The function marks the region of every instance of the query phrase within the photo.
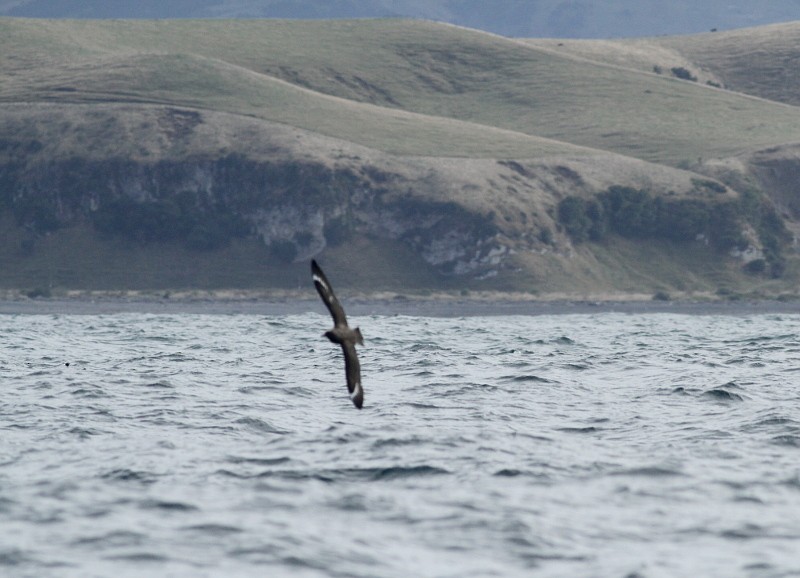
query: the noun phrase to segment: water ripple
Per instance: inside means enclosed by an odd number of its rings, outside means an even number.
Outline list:
[[[356,317],[367,340],[360,353],[367,402],[360,412],[348,401],[341,351],[319,335],[329,321],[324,310],[315,315],[6,315],[0,335],[0,526],[0,574],[12,576],[258,576],[263,575],[400,577],[485,576],[789,576],[798,570],[795,553],[800,531],[800,413],[794,376],[800,344],[797,315],[710,316],[609,314],[482,318]]]

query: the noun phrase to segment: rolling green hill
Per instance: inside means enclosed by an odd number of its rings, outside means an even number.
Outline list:
[[[765,26],[692,35],[610,40],[576,40],[530,39],[525,41],[531,46],[606,64],[650,72],[657,68],[668,75],[673,67],[686,68],[701,84],[712,83],[735,92],[793,105],[800,104],[800,81],[793,72],[792,63],[800,57],[800,21]]]
[[[510,39],[446,25],[398,20],[320,21],[53,21],[0,19],[0,45],[4,66],[13,76],[0,93],[0,101],[117,101],[163,103],[221,110],[281,121],[390,152],[427,154],[442,143],[429,140],[442,119],[453,119],[609,151],[673,165],[707,156],[725,156],[793,140],[800,129],[800,117],[795,109],[740,94],[572,58]],[[488,145],[485,151],[440,150],[446,156],[496,156]],[[395,110],[438,117],[418,119],[429,131],[418,130],[413,120]],[[420,140],[395,148],[410,137],[396,131],[406,125]],[[510,156],[539,156],[516,147]],[[382,107],[378,110],[353,104],[368,103]],[[336,96],[347,101],[325,99],[320,95]]]
[[[769,100],[770,89],[728,90],[652,72],[660,58],[705,70],[710,80],[744,78],[744,55],[734,64],[700,45],[651,41],[643,44],[519,41],[448,25],[402,20],[308,21],[85,21],[5,19],[0,19],[0,200],[7,243],[0,255],[1,287],[125,288],[135,282],[136,288],[290,286],[298,283],[297,262],[320,253],[341,264],[361,262],[353,279],[372,288],[403,290],[441,287],[583,293],[595,291],[714,291],[722,287],[784,289],[796,273],[790,251],[781,249],[779,262],[765,234],[768,185],[751,160],[768,149],[781,150],[800,135],[800,112],[788,98]],[[613,228],[615,207],[605,206],[606,216],[585,216],[612,228],[588,242],[580,242],[559,208],[566,197],[593,200],[614,185],[658,196],[659,219],[673,219],[667,212],[694,210],[682,241],[667,241],[668,233],[627,235]],[[707,243],[709,216],[727,204],[735,205],[742,249],[749,242],[755,255],[767,249],[769,270],[784,280],[744,272],[739,258],[723,257]],[[147,251],[197,263],[198,276],[175,274],[161,257],[145,267]],[[148,274],[118,275],[102,255],[142,264]],[[214,265],[225,251],[238,251],[239,275]]]

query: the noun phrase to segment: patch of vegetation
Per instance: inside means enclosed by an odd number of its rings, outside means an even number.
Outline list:
[[[602,206],[597,200],[588,200],[574,196],[568,196],[558,204],[557,215],[558,221],[575,242],[581,242],[589,240],[598,241],[603,238],[607,227],[607,223]]]
[[[673,76],[682,80],[685,80],[695,82],[698,80],[696,76],[692,75],[692,73],[687,69],[683,67],[673,67],[670,69]]]
[[[562,200],[558,207],[558,220],[576,243],[588,240],[601,241],[609,232],[623,237],[663,239],[675,241],[692,241],[703,235],[717,248],[723,250],[744,245],[741,229],[741,212],[734,202],[715,202],[698,199],[682,199],[672,200],[661,197],[655,197],[646,191],[629,187],[613,186],[594,198],[587,200],[580,197],[568,197]]]
[[[610,232],[627,238],[660,239],[682,242],[706,239],[715,248],[722,251],[737,248],[744,249],[748,244],[742,233],[742,225],[747,222],[757,231],[764,255],[764,265],[752,262],[745,269],[752,274],[768,274],[776,279],[785,273],[786,259],[782,248],[791,239],[783,220],[768,200],[752,191],[745,194],[737,201],[718,201],[710,199],[685,198],[676,200],[653,196],[646,191],[629,187],[613,186],[591,200],[573,196],[564,198],[558,205],[558,221],[575,242],[600,241]],[[721,186],[712,181],[698,181],[698,185],[719,193]]]
[[[744,268],[745,271],[752,274],[759,275],[764,274],[767,270],[767,263],[765,259],[756,259],[747,263]]]
[[[204,251],[217,249],[226,245],[231,239],[245,237],[249,232],[249,227],[244,220],[227,207],[204,200],[195,192],[186,191],[173,197],[140,202],[124,196],[105,203],[91,215],[95,230],[105,235],[143,243],[181,241],[190,249]]]

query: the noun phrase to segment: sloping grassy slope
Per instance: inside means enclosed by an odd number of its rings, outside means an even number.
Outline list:
[[[797,73],[797,63],[800,56],[800,22],[788,23],[738,30],[679,37],[653,39],[658,45],[671,49],[696,64],[699,68],[708,70],[719,78],[722,83],[731,90],[754,95],[779,102],[800,105],[800,77]]]
[[[532,46],[544,48],[606,64],[610,64],[650,72],[657,66],[667,75],[673,66],[689,69],[700,83],[713,82],[721,85],[729,90],[793,105],[800,105],[800,77],[796,73],[795,63],[800,57],[800,21],[781,24],[695,35],[613,40],[577,40],[531,39],[525,41]]]
[[[573,57],[601,64],[629,69],[646,73],[655,73],[655,68],[661,68],[664,74],[671,76],[670,69],[674,67],[683,67],[689,69],[696,75],[702,75],[693,62],[684,57],[674,48],[659,44],[659,39],[653,38],[618,39],[576,39],[530,38],[522,40],[529,46],[554,52],[567,57]]]
[[[0,86],[0,102],[13,103],[41,102],[80,103],[92,102],[101,103],[122,102],[148,104],[166,104],[207,109],[257,117],[320,133],[395,154],[432,156],[518,157],[522,158],[561,154],[593,154],[589,150],[518,132],[446,118],[433,117],[351,101],[318,93],[230,63],[192,54],[151,54],[143,53],[75,59],[71,61],[44,63],[25,73],[12,76]]]
[[[690,83],[595,63],[532,47],[526,43],[447,25],[399,20],[376,20],[321,22],[264,21],[51,21],[0,19],[0,49],[3,70],[20,81],[7,83],[0,96],[4,100],[84,100],[94,98],[167,101],[260,116],[302,126],[349,139],[359,135],[358,142],[405,154],[429,154],[498,155],[491,147],[499,135],[479,136],[461,125],[441,125],[429,117],[456,119],[672,164],[709,156],[723,156],[794,140],[800,131],[800,110]],[[451,129],[460,133],[452,139],[463,144],[470,139],[486,141],[463,150],[445,148],[440,131]],[[332,100],[296,89],[296,85],[349,100]],[[429,115],[421,120],[390,112],[396,108]],[[528,156],[558,152],[548,147],[533,147]],[[353,100],[381,105],[380,110],[353,106]],[[519,142],[501,150],[519,156]],[[294,83],[294,87],[276,82],[275,77]]]

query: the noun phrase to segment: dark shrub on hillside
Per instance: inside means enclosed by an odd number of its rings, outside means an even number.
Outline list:
[[[622,186],[612,186],[606,192],[599,194],[599,199],[603,206],[608,219],[608,229],[622,236],[642,238],[652,236],[658,221],[657,207],[652,198],[646,191]]]
[[[767,268],[767,262],[763,259],[756,259],[747,263],[744,268],[748,273],[755,274],[761,274],[765,273]]]
[[[654,197],[645,191],[629,187],[613,186],[606,191],[598,195],[596,200],[587,200],[577,197],[568,197],[562,200],[558,207],[558,220],[576,243],[590,239],[597,241],[612,233],[631,238],[652,238],[679,241],[692,241],[703,235],[707,236],[716,248],[723,250],[745,245],[741,230],[741,212],[739,206],[732,202],[722,203],[696,199],[668,200],[662,197]]]
[[[579,197],[567,197],[558,204],[557,218],[559,222],[575,242],[582,242],[587,240],[598,241],[605,237],[607,230],[607,222],[603,205],[595,199],[586,200]],[[540,240],[548,243],[552,241],[552,234],[548,231],[550,235],[549,241]]]
[[[602,203],[596,200],[590,200],[586,202],[586,213],[591,223],[588,233],[591,241],[600,241],[605,237],[608,231],[608,220],[606,216],[606,211]]]
[[[571,196],[562,200],[558,206],[558,221],[574,241],[579,242],[588,240],[591,226],[591,221],[587,214],[587,203],[583,198]]]
[[[689,70],[683,67],[674,67],[670,69],[673,76],[680,79],[684,80],[693,81],[697,81],[697,77],[693,76]]]
[[[247,236],[249,228],[242,218],[223,207],[202,204],[198,202],[196,193],[185,192],[170,198],[138,202],[125,196],[104,204],[93,214],[93,223],[96,230],[103,234],[141,243],[183,241],[188,248],[196,250],[211,250],[224,246],[233,238]]]

